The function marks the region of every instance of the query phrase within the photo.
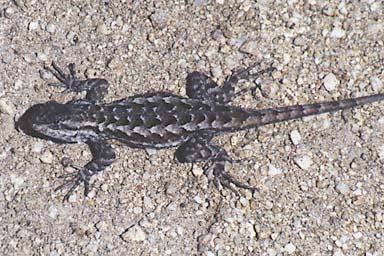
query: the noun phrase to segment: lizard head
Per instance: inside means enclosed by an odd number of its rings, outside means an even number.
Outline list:
[[[47,101],[49,102],[34,105],[28,109],[26,111],[15,123],[15,127],[17,131],[21,131],[26,134],[38,138],[47,139],[58,142],[65,142],[64,138],[61,138],[59,133],[60,133],[59,125],[61,117],[66,111],[65,106],[61,104],[54,101]]]

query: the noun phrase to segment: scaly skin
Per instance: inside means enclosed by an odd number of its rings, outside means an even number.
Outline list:
[[[187,75],[187,98],[167,92],[152,92],[133,96],[109,103],[104,103],[103,98],[108,88],[108,82],[104,79],[97,78],[84,80],[77,80],[73,63],[68,66],[70,73],[66,75],[54,62],[52,72],[61,83],[52,85],[63,87],[67,90],[78,92],[87,91],[86,99],[75,100],[62,104],[52,101],[30,107],[16,122],[16,128],[31,136],[49,140],[59,143],[87,143],[94,158],[83,167],[76,167],[78,172],[71,174],[64,175],[65,183],[56,189],[70,188],[64,199],[66,201],[80,183],[85,183],[85,196],[89,191],[89,181],[91,176],[103,170],[114,162],[115,154],[107,141],[114,139],[130,147],[143,148],[159,148],[178,147],[174,155],[178,161],[184,163],[193,163],[201,161],[208,161],[205,170],[205,175],[212,174],[216,185],[234,189],[231,184],[241,188],[254,190],[256,189],[236,180],[225,171],[225,163],[232,161],[225,150],[216,146],[211,143],[212,137],[224,132],[232,132],[257,127],[263,125],[352,107],[377,101],[384,100],[384,94],[378,94],[359,98],[336,101],[258,110],[254,109],[247,109],[229,105],[235,96],[234,85],[241,79],[256,77],[274,70],[269,68],[253,74],[249,73],[257,64],[246,69],[237,71],[227,79],[221,88],[210,77],[198,72],[193,72]]]

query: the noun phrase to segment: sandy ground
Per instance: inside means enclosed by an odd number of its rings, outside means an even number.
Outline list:
[[[61,93],[60,89],[46,86],[55,79],[43,68],[55,61],[62,66],[76,62],[80,77],[105,77],[111,84],[108,101],[147,91],[164,90],[185,94],[185,78],[188,72],[196,70],[210,74],[220,83],[235,69],[260,61],[262,69],[274,65],[277,69],[273,75],[238,84],[239,89],[258,86],[257,90],[239,97],[235,104],[255,108],[297,104],[367,95],[384,91],[384,4],[381,0],[359,1],[248,1],[206,0],[145,3],[131,0],[109,1],[75,1],[2,0],[0,4],[0,164],[0,251],[5,255],[286,255],[384,255],[384,143],[383,138],[384,108],[378,103],[356,109],[277,124],[218,137],[216,143],[226,148],[234,159],[248,159],[238,164],[228,165],[228,170],[239,179],[256,186],[260,191],[253,195],[245,191],[239,196],[226,190],[220,192],[201,173],[202,166],[175,163],[172,149],[159,151],[133,149],[115,144],[118,159],[112,166],[92,180],[93,190],[89,197],[84,198],[81,186],[67,203],[62,203],[63,192],[53,192],[60,183],[59,176],[71,171],[60,164],[65,158],[83,166],[91,156],[86,145],[59,145],[27,136],[15,131],[13,118],[20,115],[31,105],[53,99],[64,102],[81,95]]]

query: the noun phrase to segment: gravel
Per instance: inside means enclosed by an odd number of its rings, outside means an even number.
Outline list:
[[[383,104],[374,104],[354,109],[281,123],[215,137],[212,141],[226,149],[235,161],[227,166],[229,173],[239,180],[256,187],[258,191],[253,194],[241,189],[237,195],[228,190],[219,191],[203,174],[204,162],[195,165],[175,163],[172,150],[140,150],[113,144],[118,159],[112,166],[92,179],[90,196],[84,198],[82,185],[66,202],[61,202],[66,191],[54,191],[64,181],[57,178],[70,171],[61,164],[65,158],[76,166],[82,166],[92,157],[84,144],[58,144],[33,138],[17,132],[12,121],[33,104],[50,100],[64,102],[83,96],[75,93],[63,93],[62,89],[46,85],[56,81],[45,69],[53,60],[62,66],[75,62],[79,77],[104,77],[111,83],[106,102],[148,91],[165,90],[184,95],[187,72],[198,71],[211,75],[220,85],[233,70],[260,62],[260,69],[275,66],[276,72],[236,84],[236,89],[257,88],[238,96],[232,104],[252,108],[264,108],[332,100],[383,92],[384,70],[384,6],[382,1],[290,1],[283,3],[276,1],[205,1],[55,1],[3,1],[0,18],[0,163],[0,200],[4,206],[0,211],[0,249],[3,255],[299,255],[384,255],[383,139]]]

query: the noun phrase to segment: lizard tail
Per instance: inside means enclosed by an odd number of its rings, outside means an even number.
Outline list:
[[[354,107],[375,102],[379,101],[384,100],[384,93],[383,93],[373,95],[337,101],[324,102],[311,104],[301,105],[296,105],[284,107],[263,109],[261,110],[253,110],[249,111],[249,117],[244,121],[239,129],[245,129],[288,120],[299,118],[306,116],[315,115]]]

